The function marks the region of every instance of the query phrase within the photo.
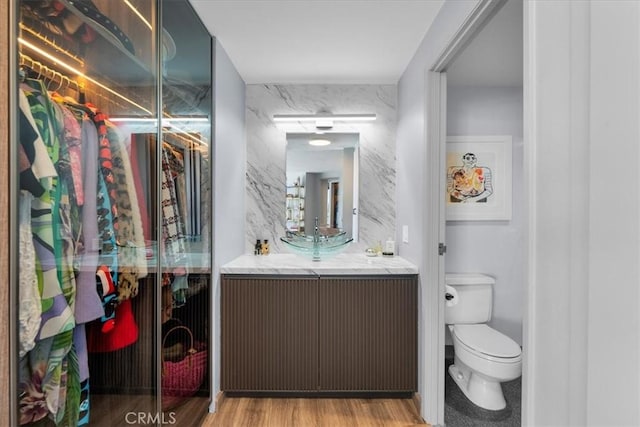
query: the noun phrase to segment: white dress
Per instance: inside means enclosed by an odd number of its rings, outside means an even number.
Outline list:
[[[41,301],[38,287],[35,262],[36,258],[31,227],[31,201],[33,197],[28,191],[21,191],[19,199],[19,251],[20,263],[19,286],[19,356],[22,357],[35,346],[35,338],[39,329],[41,318]]]

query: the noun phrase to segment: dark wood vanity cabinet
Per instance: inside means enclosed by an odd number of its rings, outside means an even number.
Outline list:
[[[222,324],[221,389],[229,391],[314,391],[317,380],[318,350],[317,334],[318,322],[317,278],[297,278],[286,276],[280,278],[251,276],[222,276],[221,307]]]
[[[417,276],[332,276],[312,277],[240,275],[222,275],[222,390],[240,392],[411,392],[417,390]]]
[[[417,389],[417,276],[343,277],[321,277],[318,290],[319,300],[318,309],[319,389],[329,391],[413,391]]]

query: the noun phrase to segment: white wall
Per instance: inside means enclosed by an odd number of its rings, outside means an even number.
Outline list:
[[[534,426],[635,426],[640,425],[640,238],[640,192],[638,188],[637,166],[640,162],[640,84],[640,3],[621,1],[593,2],[536,2],[525,3],[525,138],[527,142],[525,161],[528,171],[530,211],[530,264],[527,308],[531,322],[525,324],[525,403],[524,424]]]
[[[523,160],[523,96],[522,87],[478,87],[460,86],[452,79],[448,79],[447,100],[447,136],[512,135],[512,219],[508,221],[448,221],[446,229],[447,254],[445,267],[447,272],[478,272],[488,274],[496,278],[491,326],[522,344],[523,301],[525,289],[524,233],[526,229],[524,206]],[[447,330],[447,343],[451,343]]]
[[[429,95],[425,83],[425,77],[427,72],[476,6],[478,1],[446,1],[398,83],[398,124],[397,135],[396,238],[399,254],[416,264],[420,270],[418,329],[419,338],[418,359],[418,389],[422,399],[421,415],[430,424],[444,424],[444,414],[437,409],[442,406],[437,394],[438,382],[445,378],[439,378],[437,364],[430,363],[432,358],[437,356],[440,350],[432,346],[430,337],[438,333],[437,316],[428,310],[433,294],[437,295],[438,282],[426,281],[425,243],[423,237],[426,231],[425,204],[424,196],[425,192],[426,138],[425,117],[426,105]],[[408,225],[409,243],[401,243],[402,225]]]
[[[587,418],[589,425],[640,425],[640,184],[628,190],[623,183],[637,183],[640,155],[640,2],[616,2],[613,6],[594,1],[591,12],[591,41],[592,45],[591,82],[591,155],[589,170],[593,174],[590,183],[589,301],[588,368]]]
[[[244,253],[245,171],[246,163],[245,102],[245,85],[220,43],[215,41],[214,73],[215,93],[215,117],[214,162],[215,166],[214,195],[214,262],[213,281],[214,285],[212,306],[213,318],[212,330],[213,342],[212,356],[213,360],[213,399],[220,390],[220,293],[219,274],[220,266]]]
[[[337,176],[341,173],[343,156],[343,150],[316,150],[312,151],[298,150],[287,150],[286,157],[286,162],[287,178],[290,184],[296,177],[300,176],[304,177],[304,174],[308,172],[325,174],[329,173]]]

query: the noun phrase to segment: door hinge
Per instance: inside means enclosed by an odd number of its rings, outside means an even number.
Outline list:
[[[443,243],[439,243],[439,255],[441,255],[441,256],[445,254],[447,250],[447,246]]]

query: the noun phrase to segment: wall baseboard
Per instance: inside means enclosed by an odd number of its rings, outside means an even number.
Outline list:
[[[221,406],[224,401],[225,401],[227,397],[225,392],[224,391],[220,391],[216,394],[215,403],[215,411],[209,411],[212,412],[217,412]]]

